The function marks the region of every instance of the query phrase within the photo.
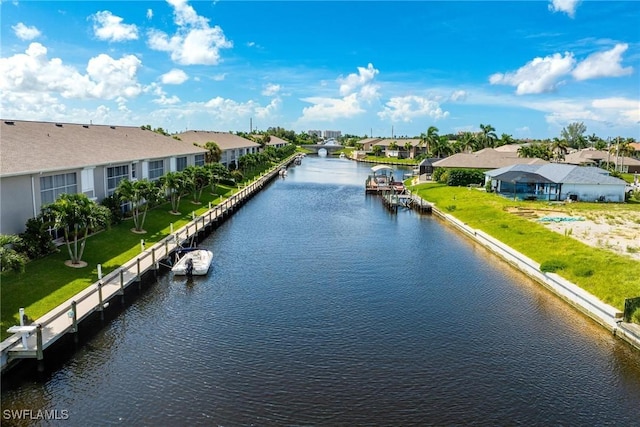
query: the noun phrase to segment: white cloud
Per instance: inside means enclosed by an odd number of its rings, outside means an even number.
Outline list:
[[[174,95],[174,96],[169,97],[164,94],[163,94],[158,98],[157,98],[152,101],[156,104],[163,105],[174,105],[180,102],[180,98]]]
[[[162,75],[161,78],[162,83],[166,84],[170,84],[179,85],[183,83],[189,79],[188,75],[182,70],[178,69],[174,69]]]
[[[346,96],[358,91],[360,92],[360,97],[369,100],[374,99],[378,96],[377,91],[378,87],[369,83],[379,74],[379,70],[375,69],[370,62],[366,68],[362,67],[358,67],[358,74],[353,73],[344,78],[340,77],[337,80],[340,85],[339,92],[341,96]]]
[[[454,102],[467,100],[466,99],[468,95],[466,91],[462,90],[456,90],[450,95],[449,99]]]
[[[212,76],[211,79],[215,81],[224,81],[226,77],[226,73],[220,73],[222,74],[217,74]]]
[[[391,98],[386,104],[383,111],[379,112],[378,115],[381,119],[389,119],[395,122],[410,122],[414,119],[420,117],[430,117],[435,120],[445,118],[449,116],[449,112],[443,111],[437,101],[418,96],[410,95],[409,96],[397,97]]]
[[[353,117],[364,112],[357,98],[357,94],[352,94],[342,98],[329,98],[313,97],[302,99],[303,101],[315,104],[311,106],[303,108],[303,116],[300,121],[308,121],[312,122],[321,121],[332,121],[336,119]]]
[[[548,9],[553,12],[561,12],[566,13],[569,17],[574,18],[577,7],[581,0],[550,0],[550,4],[548,5]]]
[[[622,55],[628,48],[628,44],[616,44],[613,48],[607,51],[594,53],[590,55],[576,66],[572,73],[575,79],[580,80],[584,80],[602,77],[617,77],[630,74],[634,71],[632,67],[621,67]]]
[[[514,72],[498,73],[491,75],[489,80],[491,84],[499,84],[515,86],[517,95],[530,94],[536,94],[553,91],[561,83],[559,80],[570,72],[576,62],[572,53],[565,52],[564,56],[558,53],[542,58],[538,57],[529,62],[525,65]]]
[[[13,30],[16,36],[22,40],[32,40],[40,36],[41,32],[34,26],[28,27],[21,22],[11,27]]]
[[[276,112],[280,109],[282,102],[280,98],[275,98],[265,107],[255,106],[255,114],[258,119],[264,120],[270,117],[273,117]]]
[[[138,39],[138,30],[135,24],[123,24],[123,18],[114,15],[108,11],[101,11],[91,16],[94,22],[93,28],[95,36],[99,39],[114,42],[119,42],[129,40],[134,40]]]
[[[141,86],[136,79],[136,74],[141,65],[139,59],[132,55],[124,56],[120,59],[114,59],[107,55],[103,54],[91,59],[88,63],[86,68],[87,74],[81,74],[74,68],[63,64],[62,60],[58,58],[48,59],[47,54],[47,49],[39,43],[33,42],[24,53],[5,58],[0,58],[0,89],[5,97],[9,94],[19,94],[48,93],[52,96],[58,95],[65,98],[76,99],[98,98],[105,99],[115,99],[119,97],[129,98],[137,96],[141,91]]]
[[[280,85],[270,83],[265,86],[265,87],[261,93],[262,95],[267,96],[273,96],[277,94],[280,90],[281,89]]]
[[[168,52],[172,60],[183,65],[217,65],[220,61],[220,49],[233,47],[233,43],[226,39],[222,29],[218,26],[210,27],[207,18],[199,16],[191,6],[184,0],[167,0],[174,8],[174,20],[178,28],[177,33],[172,36],[158,30],[151,30],[148,35],[149,37],[148,44],[151,49]]]
[[[150,20],[153,18],[153,10],[151,9],[147,9],[146,16],[147,19]]]
[[[606,115],[610,117],[618,123],[624,125],[636,125],[640,124],[640,101],[637,99],[631,99],[616,97],[604,98],[596,99],[591,102],[591,106]]]

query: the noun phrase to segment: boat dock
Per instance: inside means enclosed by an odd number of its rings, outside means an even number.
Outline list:
[[[101,277],[101,267],[98,268],[100,279],[57,307],[28,325],[12,326],[7,331],[14,334],[0,344],[0,368],[2,372],[20,359],[37,359],[39,372],[44,370],[44,351],[69,333],[73,334],[73,341],[77,343],[80,324],[90,317],[99,316],[103,322],[105,310],[115,300],[120,300],[120,304],[124,305],[126,289],[137,285],[139,293],[142,289],[142,285],[146,280],[155,279],[161,267],[169,265],[175,256],[175,252],[186,244],[204,239],[215,228],[261,189],[267,183],[278,176],[280,168],[294,161],[294,156],[279,165],[220,204],[213,207],[209,206],[209,210],[200,216],[196,216],[187,224],[148,248],[141,244],[141,253],[117,269]]]
[[[425,213],[432,213],[432,204],[407,190],[403,193],[399,194],[390,192],[380,195],[384,205],[390,210],[397,212],[399,207],[410,209]]]

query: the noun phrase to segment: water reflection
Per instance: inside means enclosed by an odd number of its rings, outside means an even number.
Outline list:
[[[633,425],[640,417],[640,357],[609,334],[492,255],[431,217],[406,210],[391,215],[375,196],[364,196],[364,183],[370,167],[336,159],[309,156],[283,180],[277,180],[248,203],[202,244],[215,253],[211,274],[188,281],[163,276],[43,382],[27,376],[19,386],[2,387],[2,408],[69,409],[69,425],[303,425],[514,425]]]

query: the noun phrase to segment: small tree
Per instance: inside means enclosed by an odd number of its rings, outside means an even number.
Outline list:
[[[110,217],[110,211],[105,206],[99,205],[83,194],[65,194],[60,195],[54,203],[47,205],[43,208],[44,217],[49,219],[55,227],[64,231],[65,240],[69,255],[71,264],[76,266],[82,264],[82,256],[85,248],[87,236],[91,230],[96,230],[109,225]]]
[[[186,191],[187,185],[184,174],[180,172],[170,172],[159,178],[163,188],[168,191],[171,203],[171,213],[175,214],[179,214],[179,205],[182,194]]]
[[[51,235],[41,213],[35,218],[31,218],[25,223],[26,230],[19,235],[20,241],[15,244],[15,248],[17,252],[23,253],[30,259],[36,259],[54,252],[56,248]]]
[[[205,155],[207,163],[215,163],[221,161],[222,151],[218,144],[212,141],[205,143],[204,148],[209,151]]]
[[[374,145],[372,148],[373,155],[376,156],[380,156],[380,155],[382,151],[382,147],[378,145]]]
[[[216,187],[221,179],[230,179],[229,171],[223,164],[219,163],[213,163],[205,165],[207,170],[208,170],[211,177],[210,181],[211,187],[211,194],[216,194]]]
[[[153,183],[146,179],[131,181],[126,179],[120,181],[115,193],[122,202],[131,203],[132,207],[132,214],[134,222],[134,231],[138,233],[143,233],[147,232],[143,228],[149,206],[158,202],[161,196],[159,188]]]

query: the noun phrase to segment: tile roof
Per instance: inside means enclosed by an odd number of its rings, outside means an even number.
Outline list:
[[[191,144],[138,127],[26,121],[1,119],[0,124],[0,176],[8,176],[88,167],[113,163],[123,163],[138,160],[170,157],[180,155],[203,153],[207,151]]]
[[[208,142],[215,142],[223,151],[231,149],[256,147],[260,147],[260,144],[234,134],[225,132],[201,131],[192,130],[175,135],[183,141],[193,144],[197,144],[203,146]]]

